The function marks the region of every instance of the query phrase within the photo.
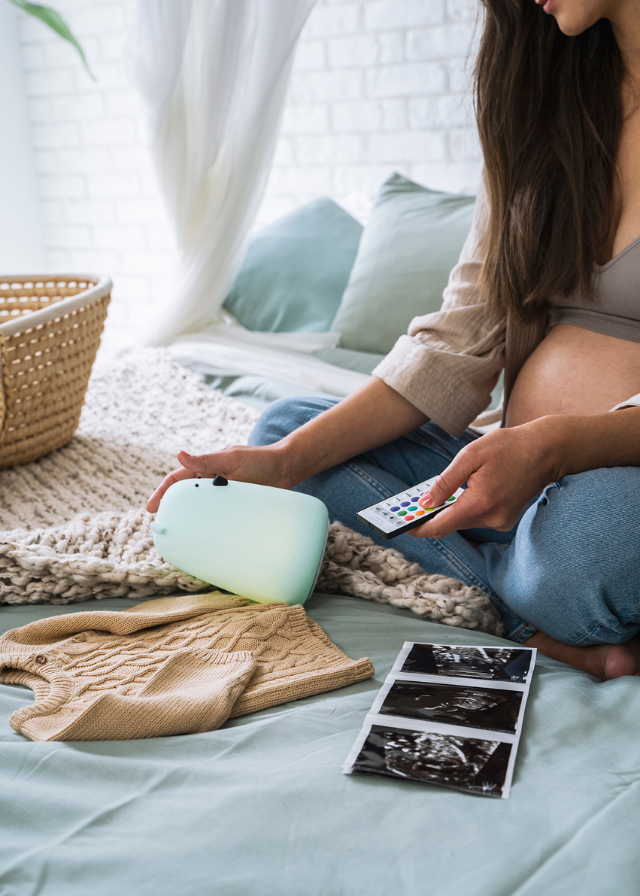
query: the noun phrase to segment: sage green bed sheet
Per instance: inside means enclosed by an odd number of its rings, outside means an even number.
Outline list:
[[[345,776],[339,771],[372,701],[404,640],[442,641],[481,645],[505,643],[489,636],[427,623],[408,611],[351,598],[317,595],[308,602],[308,612],[351,657],[371,656],[376,669],[375,679],[229,722],[220,730],[204,734],[128,742],[33,743],[11,731],[8,715],[32,698],[26,688],[0,687],[0,893],[4,896],[347,896],[602,896],[640,894],[640,677],[601,683],[564,665],[538,657],[510,799],[506,801],[466,795],[435,787],[369,776]],[[5,607],[0,610],[3,631],[49,615],[93,609],[91,602],[67,607]],[[136,603],[123,599],[99,601],[100,608],[123,609]]]

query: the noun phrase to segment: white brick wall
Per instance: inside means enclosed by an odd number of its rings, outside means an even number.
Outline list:
[[[358,216],[365,219],[377,186],[394,169],[433,187],[463,192],[475,190],[479,173],[479,154],[470,100],[468,55],[474,34],[477,0],[319,0],[307,24],[299,46],[274,167],[257,224],[264,223],[316,196],[330,195]],[[109,271],[116,287],[108,323],[107,346],[135,342],[171,295],[171,278],[176,259],[174,240],[155,184],[145,143],[142,105],[123,74],[122,51],[133,0],[57,0],[57,6],[81,41],[98,81],[90,80],[74,51],[37,22],[23,17],[22,43],[32,135],[48,265],[53,269]]]
[[[275,164],[258,221],[264,223],[316,196],[329,194],[359,217],[365,220],[378,185],[394,169],[431,187],[460,192],[473,192],[477,186],[480,169],[480,155],[473,116],[470,82],[478,0],[318,0],[303,34],[298,51]]]

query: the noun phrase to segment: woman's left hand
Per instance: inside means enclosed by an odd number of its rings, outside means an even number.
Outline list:
[[[424,506],[439,506],[467,481],[468,486],[456,502],[422,525],[410,531],[411,536],[440,538],[459,530],[478,527],[507,531],[513,528],[531,500],[542,491],[544,487],[561,477],[561,450],[563,425],[559,416],[548,416],[523,425],[493,431],[472,442],[463,449],[437,479],[426,497],[419,502]]]

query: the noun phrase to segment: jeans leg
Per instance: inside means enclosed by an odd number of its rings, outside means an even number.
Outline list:
[[[640,577],[637,566],[640,553],[640,516],[635,499],[640,497],[640,467],[603,468],[569,476],[548,487],[523,515],[511,546],[481,545],[479,549],[485,559],[487,579],[511,609],[541,630],[565,643],[581,646],[603,643],[623,643],[640,632]]]
[[[283,438],[309,421],[338,403],[338,399],[319,397],[281,398],[272,403],[264,410],[250,433],[248,444],[255,446],[269,445]]]
[[[451,437],[432,422],[410,434],[313,476],[296,486],[296,490],[321,498],[328,507],[331,520],[337,520],[386,547],[393,547],[431,574],[435,573],[459,579],[469,585],[475,585],[492,597],[503,619],[508,637],[523,641],[535,631],[504,604],[487,579],[484,558],[459,532],[441,539],[418,539],[405,534],[388,541],[367,527],[357,516],[357,511],[429,477],[439,474],[465,445],[478,436],[469,430],[459,438]],[[255,445],[272,444],[336,403],[333,399],[315,398],[284,399],[274,403],[264,412],[250,436],[249,443]]]

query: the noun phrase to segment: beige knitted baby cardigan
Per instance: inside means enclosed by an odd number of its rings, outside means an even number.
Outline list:
[[[364,680],[374,673],[370,659],[352,660],[333,644],[319,626],[307,616],[302,606],[282,604],[250,604],[247,600],[215,592],[147,601],[123,612],[95,610],[43,619],[8,632],[0,638],[0,682],[26,685],[35,692],[35,703],[16,711],[10,718],[12,728],[34,740],[113,740],[175,735],[217,729],[229,716],[234,717]]]

